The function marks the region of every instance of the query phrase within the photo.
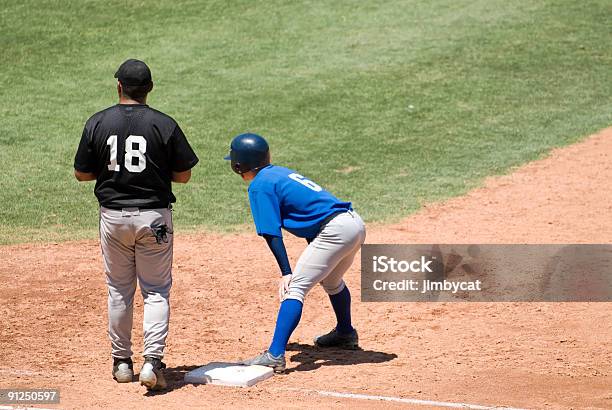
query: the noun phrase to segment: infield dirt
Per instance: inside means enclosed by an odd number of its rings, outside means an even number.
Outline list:
[[[203,234],[183,235],[177,226],[171,325],[166,360],[171,390],[160,394],[147,394],[138,383],[120,385],[112,381],[109,343],[106,334],[106,290],[97,240],[39,245],[0,246],[1,339],[0,388],[60,388],[62,408],[104,408],[269,407],[394,407],[398,404],[319,396],[317,390],[529,408],[612,407],[612,303],[359,303],[359,262],[355,262],[346,279],[354,297],[354,321],[360,333],[362,352],[319,351],[312,347],[311,337],[334,326],[333,314],[325,293],[318,287],[307,297],[303,318],[290,343],[288,354],[288,372],[246,389],[183,384],[184,372],[211,361],[233,361],[253,355],[266,348],[272,334],[278,303],[276,295],[277,267],[265,244],[252,233],[229,235]],[[441,204],[430,205],[395,225],[369,224],[367,243],[612,243],[612,129],[607,129],[577,144],[553,151],[547,158],[525,165],[509,175],[487,179],[481,188]],[[137,352],[142,340],[142,297],[137,297],[133,342]],[[306,244],[288,237],[288,251],[294,262]],[[137,356],[135,366],[137,370],[143,361]]]

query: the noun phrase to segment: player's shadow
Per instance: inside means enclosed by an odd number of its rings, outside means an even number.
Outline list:
[[[332,348],[320,348],[311,345],[296,343],[291,343],[287,345],[287,351],[296,351],[299,352],[290,357],[290,361],[300,363],[295,367],[287,369],[286,373],[290,373],[296,371],[312,371],[324,366],[352,365],[370,363],[381,363],[390,361],[398,357],[396,354],[370,350],[356,349],[358,350],[347,350]]]
[[[144,396],[153,396],[166,394],[175,390],[177,390],[188,384],[184,382],[184,377],[186,373],[199,367],[195,365],[188,365],[190,366],[185,366],[169,367],[164,370],[164,374],[167,384],[167,389],[160,391],[147,391]],[[138,380],[138,375],[135,375],[135,380]]]

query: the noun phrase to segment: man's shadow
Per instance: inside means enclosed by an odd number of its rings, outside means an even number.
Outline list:
[[[311,345],[296,343],[289,343],[287,346],[287,351],[298,351],[298,353],[293,355],[290,359],[291,362],[298,362],[299,364],[295,367],[287,369],[286,373],[290,373],[296,371],[310,371],[318,369],[322,366],[336,365],[350,365],[370,363],[381,363],[390,361],[398,357],[396,354],[376,351],[359,349],[355,350],[348,350],[332,348],[319,348]]]
[[[296,371],[311,371],[320,368],[321,366],[336,365],[349,365],[369,363],[381,363],[390,361],[398,357],[396,354],[376,351],[359,349],[355,350],[347,350],[331,348],[320,348],[310,345],[295,343],[291,343],[287,345],[287,351],[298,351],[298,353],[293,355],[290,359],[291,362],[298,362],[299,364],[295,367],[287,369],[286,373],[290,373]],[[167,384],[167,389],[160,391],[147,391],[144,396],[153,396],[166,394],[179,389],[187,385],[184,380],[185,374],[199,367],[195,365],[169,367],[164,370],[164,373]],[[135,375],[136,381],[139,375]]]
[[[167,383],[167,387],[165,390],[157,391],[147,391],[144,396],[153,396],[166,394],[179,389],[186,385],[184,378],[186,373],[199,367],[195,365],[188,365],[190,366],[185,366],[169,367],[164,370],[164,375]],[[138,375],[135,375],[135,379],[138,380]]]

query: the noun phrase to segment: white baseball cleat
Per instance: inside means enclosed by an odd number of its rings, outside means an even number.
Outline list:
[[[139,379],[140,383],[145,386],[149,390],[162,390],[166,388],[167,384],[163,372],[163,370],[166,366],[160,359],[147,356],[140,372]]]
[[[131,358],[113,358],[113,365],[112,374],[114,379],[119,383],[128,383],[133,381],[134,372],[133,371],[133,363]]]

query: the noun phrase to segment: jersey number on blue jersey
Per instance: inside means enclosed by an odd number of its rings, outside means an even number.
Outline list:
[[[323,190],[322,187],[310,180],[301,175],[296,173],[293,173],[288,175],[289,178],[295,181],[316,192],[319,192]]]
[[[130,135],[125,142],[125,150],[124,165],[127,170],[134,173],[142,172],[146,167],[146,158],[145,156],[147,143],[145,138],[143,136],[135,135]],[[117,135],[112,135],[107,138],[107,143],[110,147],[110,162],[108,165],[108,170],[116,172],[120,170],[120,166],[117,162],[117,151],[118,139]],[[133,158],[137,158],[137,164],[133,163]],[[137,144],[138,149],[133,149],[134,144]]]

